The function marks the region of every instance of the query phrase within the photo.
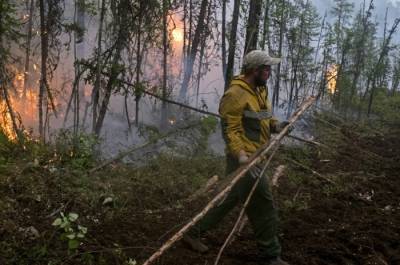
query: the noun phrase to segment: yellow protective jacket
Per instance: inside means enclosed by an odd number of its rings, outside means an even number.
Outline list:
[[[242,76],[238,76],[232,80],[229,88],[224,94],[220,102],[219,112],[222,117],[222,127],[224,139],[227,145],[226,153],[238,157],[240,149],[249,154],[254,153],[259,147],[270,140],[271,133],[275,131],[278,121],[271,116],[272,110],[271,105],[268,99],[268,91],[266,87],[259,87],[252,89],[249,84],[244,81]]]

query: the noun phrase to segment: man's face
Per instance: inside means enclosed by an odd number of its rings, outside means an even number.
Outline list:
[[[271,71],[271,66],[269,65],[265,65],[260,67],[256,70],[254,78],[256,86],[265,86],[268,79],[269,79]]]

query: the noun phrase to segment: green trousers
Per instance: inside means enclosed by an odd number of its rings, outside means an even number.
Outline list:
[[[272,193],[268,183],[267,177],[263,175],[246,209],[246,213],[253,229],[262,257],[270,258],[280,256],[281,252],[281,247],[277,235],[278,215],[273,203]],[[238,181],[227,196],[221,203],[210,210],[189,232],[190,235],[197,238],[201,236],[206,231],[211,229],[217,225],[239,202],[244,203],[256,179],[248,173]],[[226,173],[229,174],[236,170],[239,166],[237,159],[233,158],[228,155]]]

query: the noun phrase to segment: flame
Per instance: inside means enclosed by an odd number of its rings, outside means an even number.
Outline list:
[[[37,102],[38,97],[37,92],[30,88],[24,91],[24,82],[25,77],[24,72],[20,72],[15,68],[11,66],[10,68],[16,73],[12,82],[15,89],[10,89],[8,92],[9,102],[15,115],[16,121],[18,124],[19,118],[27,125],[32,126],[36,124]],[[0,101],[0,126],[3,131],[7,137],[11,140],[16,140],[16,136],[11,117],[6,101],[2,98]]]
[[[172,30],[172,37],[173,41],[178,42],[179,42],[179,43],[183,41],[183,33],[182,29],[176,28]]]
[[[330,94],[334,94],[338,88],[336,87],[337,83],[338,65],[336,64],[334,64],[328,67],[326,74],[327,84],[328,91]]]
[[[4,99],[1,103],[0,101],[0,114],[1,112],[0,119],[0,126],[5,135],[11,140],[15,140],[16,139],[16,135],[14,130],[13,128],[11,116],[8,110],[5,100]]]
[[[174,119],[169,119],[168,122],[172,125],[174,125],[176,122],[176,120]]]

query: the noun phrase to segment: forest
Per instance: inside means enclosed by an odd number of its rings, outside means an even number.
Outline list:
[[[276,265],[294,264],[301,265],[400,265],[400,1],[395,0],[57,0],[0,0],[0,264],[30,265],[93,264],[149,265],[154,264],[177,265],[223,264]],[[271,115],[260,122],[261,133],[267,130],[266,140],[257,140],[256,149],[236,155],[236,170],[228,171],[234,141],[253,141],[247,133],[246,109],[241,109],[238,129],[228,123],[234,121],[233,112],[224,112],[223,100],[230,97],[239,81],[252,80],[261,68],[248,72],[248,55],[255,51],[280,60],[278,64],[259,64],[270,67],[265,83],[265,107]],[[267,184],[269,194],[273,195],[273,207],[279,215],[276,235],[282,247],[282,254],[275,256],[289,263],[275,263],[262,257],[254,220],[249,211],[262,182]],[[198,238],[209,247],[205,254],[193,250],[187,238],[199,222],[222,203],[253,173],[257,173],[247,193],[217,226]],[[242,93],[235,104],[225,107],[237,110],[247,99]],[[249,87],[256,95],[260,90],[250,82]]]

